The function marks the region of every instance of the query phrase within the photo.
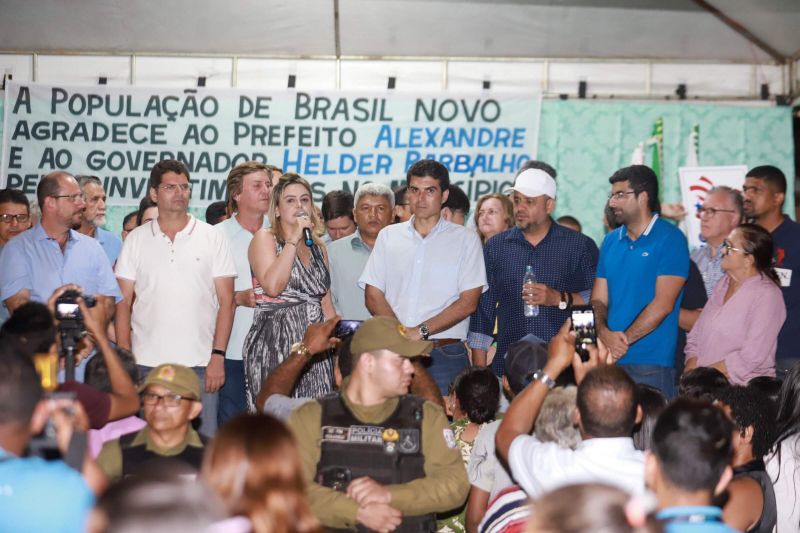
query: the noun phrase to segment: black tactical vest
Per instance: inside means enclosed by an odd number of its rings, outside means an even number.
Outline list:
[[[401,397],[394,412],[379,425],[371,425],[358,420],[349,410],[338,393],[319,400],[322,407],[321,424],[321,457],[317,466],[316,481],[321,485],[344,492],[351,480],[366,476],[383,485],[402,484],[424,477],[424,457],[422,451],[422,424],[424,399],[409,395]],[[435,531],[436,522],[433,514],[404,518],[400,526],[395,530],[399,533],[422,533]],[[359,524],[358,531],[369,531]]]
[[[132,442],[138,433],[134,432],[120,437],[120,445],[122,456],[122,477],[136,475],[144,467],[149,467],[151,462],[170,462],[178,473],[196,474],[201,467],[204,449],[208,439],[199,435],[204,447],[186,446],[181,453],[171,456],[163,456],[147,449],[145,443],[133,446]]]

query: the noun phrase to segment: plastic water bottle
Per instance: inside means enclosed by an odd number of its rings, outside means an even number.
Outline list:
[[[523,288],[525,288],[529,285],[532,285],[536,283],[536,277],[533,271],[532,266],[528,265],[523,279]],[[524,304],[524,317],[534,317],[538,316],[539,312],[539,305]]]

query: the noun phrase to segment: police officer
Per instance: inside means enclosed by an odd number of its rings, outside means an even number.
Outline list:
[[[192,474],[200,469],[206,439],[198,434],[191,426],[192,421],[200,415],[202,407],[200,400],[200,382],[195,372],[190,368],[176,364],[163,364],[151,370],[139,389],[142,396],[144,418],[147,425],[138,432],[128,433],[117,439],[106,442],[97,458],[97,462],[106,475],[111,480],[136,474],[154,463],[159,463],[155,467],[168,467],[177,474]]]
[[[452,431],[443,410],[431,402],[407,394],[414,372],[410,358],[430,353],[432,342],[411,340],[402,324],[394,317],[373,317],[362,324],[352,338],[353,369],[350,377],[343,382],[340,392],[316,401],[310,401],[295,410],[288,422],[296,436],[309,482],[309,500],[313,511],[326,528],[413,532],[435,531],[435,513],[451,510],[465,502],[469,487],[465,469]]]

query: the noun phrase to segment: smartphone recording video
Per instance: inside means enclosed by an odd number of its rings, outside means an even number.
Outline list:
[[[589,357],[587,346],[591,344],[596,345],[597,341],[594,311],[591,305],[572,306],[572,327],[576,334],[576,351],[580,356],[582,361],[587,361]]]

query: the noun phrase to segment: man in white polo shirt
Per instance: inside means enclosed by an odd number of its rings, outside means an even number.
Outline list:
[[[429,371],[444,397],[454,377],[470,364],[464,342],[467,336],[469,316],[476,309],[482,292],[487,289],[486,274],[480,241],[476,232],[441,218],[442,205],[448,198],[449,176],[447,168],[433,160],[422,160],[413,164],[407,171],[408,198],[415,215],[407,222],[387,226],[381,230],[358,285],[365,289],[365,303],[371,314],[397,317],[407,328],[411,340],[426,339],[434,342]]]
[[[233,294],[236,271],[228,245],[223,236],[209,225],[187,213],[191,191],[188,169],[180,161],[164,160],[156,164],[151,171],[149,195],[159,208],[158,218],[137,228],[128,235],[116,266],[116,275],[125,300],[118,304],[115,324],[117,342],[120,347],[132,350],[144,374],[152,368],[167,363],[181,364],[194,369],[203,384],[201,433],[212,437],[217,427],[217,392],[224,382],[224,360],[234,314]]]
[[[246,412],[247,406],[242,348],[253,321],[255,301],[251,271],[248,255],[248,249],[254,233],[260,229],[270,227],[269,219],[265,216],[269,209],[272,185],[270,173],[277,168],[255,161],[248,161],[238,165],[230,171],[226,181],[227,195],[232,216],[213,227],[224,236],[230,247],[237,274],[234,290],[235,311],[233,325],[227,347],[225,359],[225,383],[219,393],[218,421],[220,426],[234,416]]]

